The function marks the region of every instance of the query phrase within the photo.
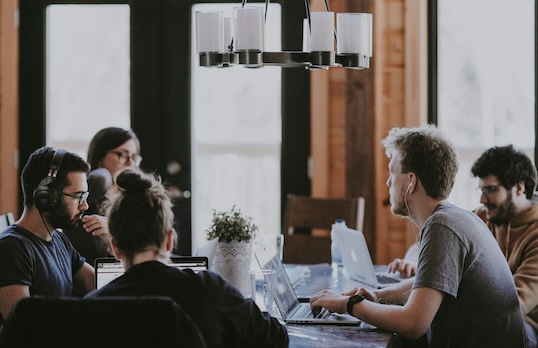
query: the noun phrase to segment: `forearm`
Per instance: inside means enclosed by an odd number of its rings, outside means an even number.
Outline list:
[[[386,304],[404,304],[406,295],[412,288],[413,283],[414,279],[408,279],[402,281],[399,283],[383,289],[377,290],[373,292],[376,296],[378,302]]]
[[[410,319],[410,315],[407,311],[405,307],[397,305],[385,305],[365,300],[354,306],[352,315],[360,319],[381,329],[399,334],[403,337],[413,340],[418,338],[426,332],[427,328],[422,325],[417,325],[418,323],[414,320]]]
[[[417,339],[426,333],[432,322],[444,298],[444,293],[435,289],[425,288],[417,288],[412,291],[405,306],[381,304],[369,301],[363,301],[352,307],[352,314],[362,320],[383,329],[397,333],[409,339]]]
[[[75,274],[74,279],[74,285],[77,290],[83,294],[85,294],[89,292],[95,288],[95,276],[94,269],[88,263],[84,263],[80,270]]]

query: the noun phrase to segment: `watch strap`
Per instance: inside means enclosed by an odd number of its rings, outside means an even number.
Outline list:
[[[353,306],[358,303],[364,300],[364,296],[358,295],[354,295],[350,297],[349,298],[347,304],[347,312],[348,314],[352,314],[353,310]]]

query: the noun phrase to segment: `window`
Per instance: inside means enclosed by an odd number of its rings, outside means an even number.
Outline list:
[[[257,69],[251,69],[238,66],[220,69],[199,67],[196,47],[192,46],[192,80],[192,193],[192,229],[193,251],[205,242],[205,229],[209,227],[212,217],[212,210],[229,210],[234,204],[245,214],[251,216],[260,229],[260,233],[280,233],[280,169],[282,128],[281,97],[281,67],[265,67]],[[266,24],[266,46],[268,51],[280,51],[281,25],[281,4],[270,4]],[[195,4],[192,9],[192,24],[195,28],[195,11],[204,10],[223,10],[225,16],[231,16],[232,9],[239,4],[216,4]],[[193,29],[192,45],[196,42]]]
[[[531,0],[508,1],[494,0],[437,0],[438,88],[438,124],[454,143],[458,153],[460,169],[449,201],[468,210],[480,206],[478,195],[474,189],[478,183],[470,172],[472,165],[482,152],[491,147],[511,144],[527,153],[533,160],[535,147],[535,83],[536,79],[535,62],[535,2]]]
[[[65,148],[75,152],[86,158],[87,147],[94,134],[102,128],[110,126],[130,128],[130,7],[126,5],[49,5],[47,9],[46,58],[46,90],[47,144],[54,147]]]

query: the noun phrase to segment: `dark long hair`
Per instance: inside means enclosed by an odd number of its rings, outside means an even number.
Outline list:
[[[140,143],[138,138],[133,131],[117,127],[109,127],[101,130],[95,134],[90,143],[88,151],[88,156],[87,160],[90,165],[92,170],[99,168],[99,163],[106,155],[109,151],[114,149],[131,139],[135,141],[138,154],[140,151]]]

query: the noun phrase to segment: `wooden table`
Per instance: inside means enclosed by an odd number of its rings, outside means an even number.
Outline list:
[[[354,326],[316,325],[308,325],[286,324],[290,341],[289,348],[326,348],[362,347],[377,348],[383,348],[390,347],[395,334],[377,329],[371,329]]]

